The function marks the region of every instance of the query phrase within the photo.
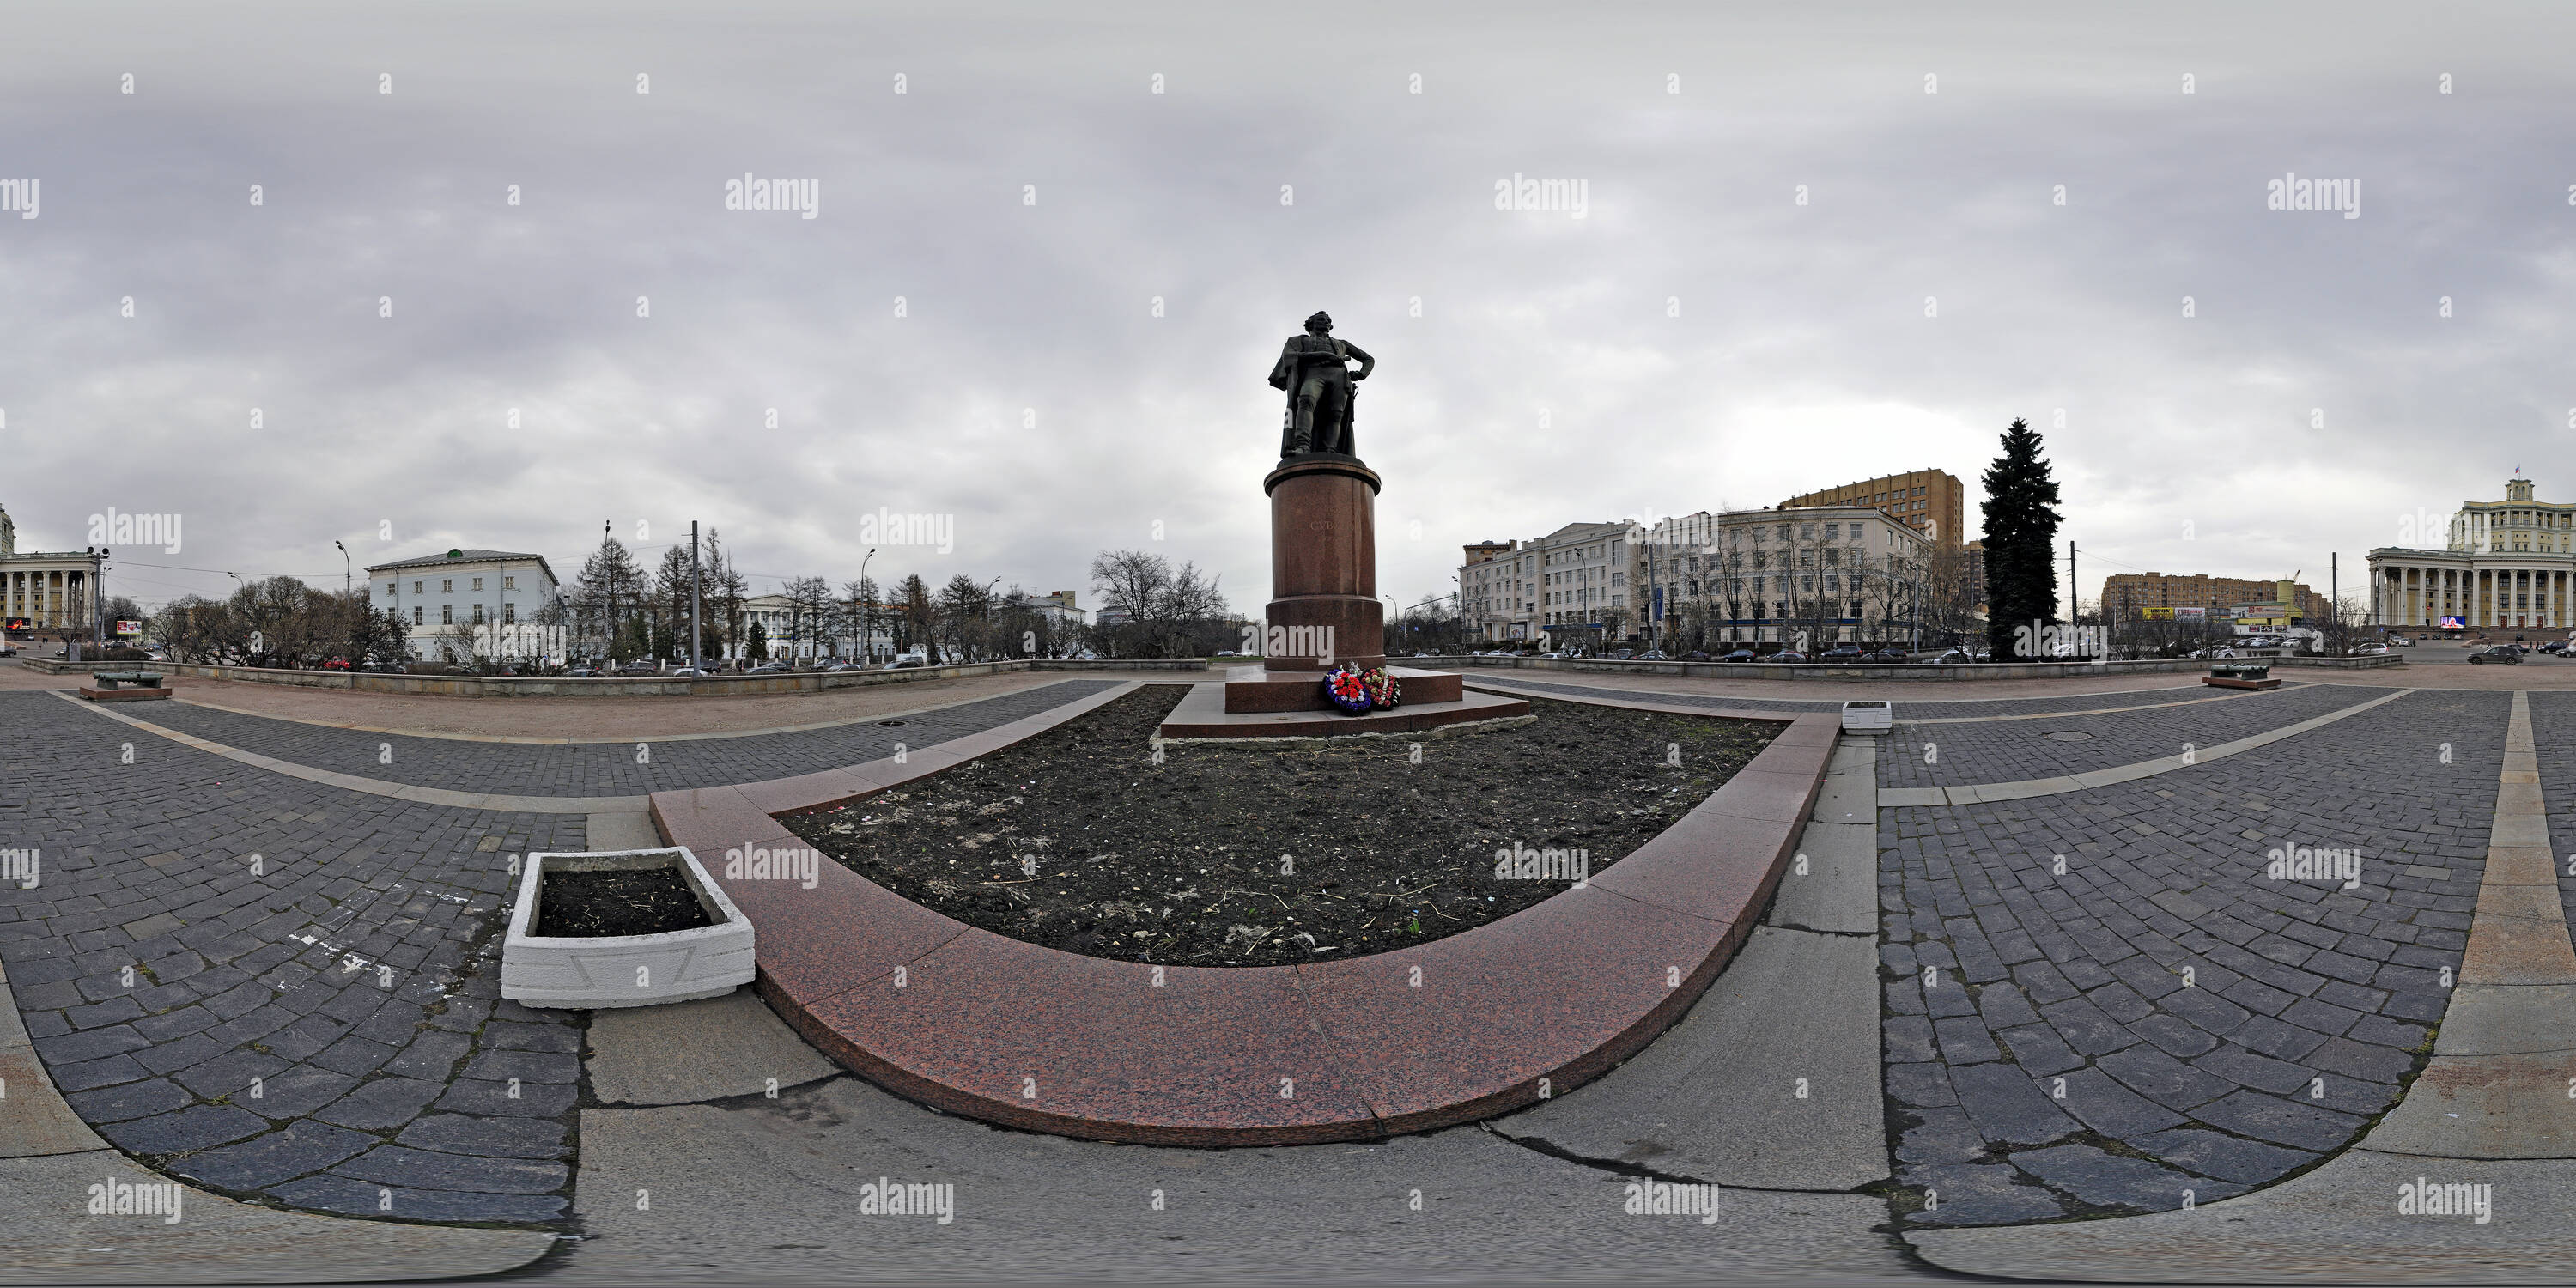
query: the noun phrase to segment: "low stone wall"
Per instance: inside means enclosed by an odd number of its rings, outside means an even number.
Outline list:
[[[807,692],[1034,670],[1205,673],[1209,665],[1205,659],[1139,660],[1014,660],[905,669],[830,673],[798,672],[751,676],[669,677],[521,678],[316,671],[184,663],[70,663],[57,659],[21,658],[23,665],[48,674],[86,673],[95,669],[147,669],[169,675],[363,692],[466,697],[577,697],[730,696]]]
[[[2134,674],[2197,673],[2214,664],[2206,659],[2047,663],[2020,662],[1937,665],[1925,663],[1903,664],[1739,663],[1468,656],[1407,659],[1408,665],[1607,672],[1781,681],[1976,681]],[[2401,666],[2403,657],[2392,654],[2378,657],[2336,658],[2265,657],[2259,660],[2274,666],[2354,670]]]

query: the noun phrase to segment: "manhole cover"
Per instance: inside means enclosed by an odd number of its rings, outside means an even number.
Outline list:
[[[900,726],[905,724],[906,722],[902,720],[884,720],[876,722],[879,726]]]
[[[2094,736],[2087,732],[2067,730],[2048,733],[2044,736],[2051,740],[2071,742],[2091,741]]]

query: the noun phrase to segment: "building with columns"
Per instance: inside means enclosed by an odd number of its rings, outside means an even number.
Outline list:
[[[2513,478],[2502,501],[2465,502],[2450,521],[2444,550],[2380,547],[2369,552],[2373,622],[2383,626],[2442,627],[2444,617],[2458,618],[2466,629],[2565,629],[2571,625],[2571,595],[2576,595],[2576,503],[2542,503],[2534,498],[2534,480]]]
[[[18,551],[14,522],[0,506],[0,623],[6,635],[94,636],[98,628],[98,590],[104,556],[94,551],[51,553]]]

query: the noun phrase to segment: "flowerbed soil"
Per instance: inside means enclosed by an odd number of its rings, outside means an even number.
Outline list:
[[[674,868],[549,872],[541,881],[538,913],[530,934],[543,937],[601,937],[664,933],[713,925],[685,878]]]
[[[1152,750],[1151,739],[1183,690],[1155,685],[1006,749],[850,805],[782,820],[795,833],[866,878],[952,918],[1018,940],[1097,957],[1174,965],[1250,966],[1348,958],[1436,940],[1521,911],[1574,884],[1563,862],[1548,880],[1497,876],[1497,850],[1583,851],[1587,873],[1597,874],[1678,820],[1741,769],[1785,726],[1776,723],[1673,715],[1531,698],[1535,723],[1442,738],[1260,746],[1197,742]]]

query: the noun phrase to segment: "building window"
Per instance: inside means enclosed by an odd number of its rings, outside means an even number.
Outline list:
[[[477,626],[483,625],[485,620],[484,607],[480,602],[471,606],[470,624]]]
[[[452,593],[453,589],[453,579],[442,579],[442,593]]]
[[[413,609],[413,624],[416,626],[424,624],[424,611],[423,607],[415,605]]]
[[[482,578],[478,577],[472,579],[472,584],[471,589],[478,592],[484,589]]]
[[[413,593],[418,594],[423,593],[423,582],[415,579]]]
[[[453,604],[442,604],[442,625],[453,625]]]

